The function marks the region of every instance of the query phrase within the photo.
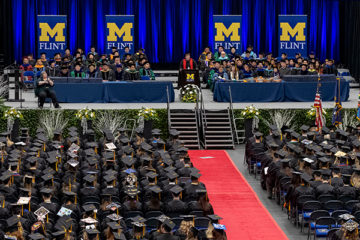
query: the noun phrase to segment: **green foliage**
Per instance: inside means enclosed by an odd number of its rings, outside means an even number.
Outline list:
[[[29,128],[31,136],[35,136],[36,130],[39,124],[39,119],[42,111],[51,111],[47,109],[24,109],[19,111],[21,111],[23,115],[23,119],[20,119],[20,126]],[[166,109],[155,109],[159,119],[154,120],[153,128],[158,128],[163,132],[162,137],[165,138],[168,136],[168,118]],[[298,131],[301,125],[305,124],[310,125],[315,122],[306,117],[306,113],[309,109],[290,109],[295,116],[293,120],[293,129]],[[138,109],[123,109],[105,110],[101,109],[99,110],[95,110],[95,118],[100,112],[109,111],[116,111],[126,119],[133,119],[138,120]],[[80,119],[76,118],[77,110],[61,110],[68,121],[67,127],[76,126],[81,132]],[[269,119],[270,112],[276,109],[259,109],[259,130],[265,134],[269,132],[268,128],[262,119]],[[334,109],[326,109],[327,112],[326,117],[326,125],[331,126],[332,110]],[[2,132],[6,130],[7,122],[5,118],[1,117],[0,120],[0,131]],[[350,116],[356,117],[356,109],[343,109],[342,112],[347,111]],[[234,112],[235,117],[241,118],[241,111],[244,109],[235,109]],[[237,125],[238,129],[243,129],[243,121],[237,121]],[[0,116],[4,115],[4,108],[0,109]],[[64,136],[67,137],[67,132],[64,132]],[[97,133],[98,138],[101,133]],[[128,123],[128,128],[131,126]]]

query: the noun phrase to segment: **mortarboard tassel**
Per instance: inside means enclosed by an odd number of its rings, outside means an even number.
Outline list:
[[[166,151],[166,146],[164,144],[164,151]]]
[[[22,207],[21,212],[21,216],[23,216],[23,205],[21,205]]]
[[[69,177],[69,189],[71,193],[71,179]]]
[[[46,214],[46,220],[48,224],[48,214]]]
[[[75,196],[75,204],[77,204],[77,196]]]
[[[28,206],[29,208],[29,212],[31,212],[31,205],[29,200]]]
[[[96,219],[96,211],[94,211],[94,219]]]
[[[97,146],[96,148],[95,146],[94,150],[97,155],[98,153]]]
[[[56,171],[57,173],[58,171],[58,163],[57,161],[55,165]]]
[[[5,208],[5,200],[3,200],[2,207],[3,208]]]

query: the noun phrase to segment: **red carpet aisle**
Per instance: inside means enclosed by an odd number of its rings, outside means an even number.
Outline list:
[[[288,239],[286,236],[260,201],[255,193],[233,163],[226,151],[216,150],[194,150],[189,152],[190,157],[195,167],[201,170],[202,176],[200,179],[206,186],[208,191],[210,201],[214,208],[215,213],[224,218],[221,223],[226,225],[228,240],[249,239],[258,240],[262,239],[271,240],[277,240]]]

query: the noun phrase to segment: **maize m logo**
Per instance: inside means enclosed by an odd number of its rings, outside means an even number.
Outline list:
[[[186,77],[187,80],[195,80],[195,74],[187,74]]]
[[[240,37],[241,29],[241,16],[214,16],[214,40],[215,48],[216,50],[219,46],[223,46],[225,50],[229,50],[231,47],[235,47],[236,49],[240,49],[241,45],[241,35]]]
[[[293,27],[287,22],[280,22],[280,29],[281,33],[280,38],[280,49],[284,49],[284,50],[288,49],[295,50],[301,50],[305,49],[306,41],[306,37],[305,33],[306,27],[306,22],[299,22]]]
[[[133,47],[133,22],[123,22],[107,21],[106,26],[108,31],[107,38],[107,42],[106,49],[110,51],[112,47],[115,47],[120,50],[124,49],[125,47],[129,47],[132,51]]]
[[[60,22],[56,23],[54,27],[50,27],[49,23],[45,22],[39,22],[39,28],[40,32],[39,39],[39,50],[64,50],[66,46],[66,39],[65,35],[66,27],[66,23],[64,22]]]

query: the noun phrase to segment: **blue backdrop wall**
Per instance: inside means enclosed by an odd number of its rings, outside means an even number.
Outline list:
[[[11,0],[11,12],[13,45],[12,49],[15,59],[20,60],[23,55],[29,53],[35,53],[36,45],[36,14],[55,15],[68,15],[68,41],[71,51],[81,46],[87,52],[91,45],[95,45],[100,53],[104,52],[105,36],[105,15],[112,14],[135,14],[135,48],[144,47],[152,63],[163,63],[178,62],[186,51],[190,51],[193,55],[198,56],[205,45],[213,46],[212,14],[242,14],[242,46],[246,47],[247,43],[254,45],[255,51],[272,52],[277,56],[277,15],[282,14],[308,14],[308,26],[309,50],[314,50],[319,58],[333,58],[339,61],[339,20],[339,0],[198,0]]]

